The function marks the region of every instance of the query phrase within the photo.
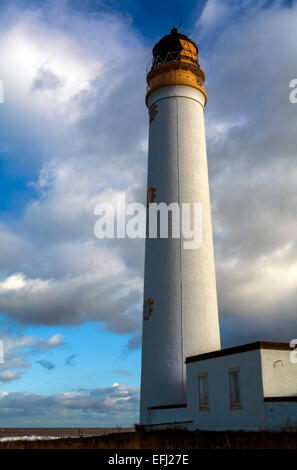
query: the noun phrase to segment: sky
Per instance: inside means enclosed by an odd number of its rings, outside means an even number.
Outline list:
[[[297,336],[297,212],[296,106],[289,101],[289,82],[297,76],[296,61],[297,49],[296,36],[297,2],[270,0],[144,1],[140,0],[56,1],[0,1],[0,78],[4,85],[4,101],[0,107],[0,337],[4,344],[4,363],[0,365],[0,427],[91,427],[130,426],[138,421],[144,248],[143,240],[113,239],[97,240],[94,235],[94,208],[99,201],[113,201],[120,193],[129,201],[144,202],[146,187],[147,144],[148,125],[145,104],[145,73],[153,45],[175,25],[182,23],[182,31],[198,43],[202,65],[205,71],[208,100],[205,115],[220,322],[223,347],[259,340],[289,341]]]

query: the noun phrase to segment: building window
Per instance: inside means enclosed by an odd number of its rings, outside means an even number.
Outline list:
[[[233,369],[229,370],[229,377],[230,397],[230,408],[233,409],[238,409],[242,407],[241,405],[240,396],[240,386],[239,373],[239,369],[237,368],[238,369]]]
[[[199,374],[199,409],[202,410],[209,410],[208,401],[208,377],[207,373],[201,373],[203,374]]]

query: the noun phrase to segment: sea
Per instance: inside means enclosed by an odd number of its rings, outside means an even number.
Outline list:
[[[19,441],[51,440],[62,438],[67,438],[90,437],[106,435],[112,433],[133,432],[135,428],[122,428],[119,427],[115,428],[0,428],[0,442],[15,441]]]

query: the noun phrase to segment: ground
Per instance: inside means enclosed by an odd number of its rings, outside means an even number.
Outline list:
[[[297,433],[247,432],[242,431],[236,432],[181,431],[175,430],[163,430],[165,431],[143,432],[144,431],[113,433],[102,436],[71,438],[66,438],[49,441],[33,441],[1,442],[0,449],[107,449],[217,449],[297,449]]]

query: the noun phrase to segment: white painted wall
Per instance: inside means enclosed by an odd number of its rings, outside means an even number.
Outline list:
[[[265,410],[263,398],[260,350],[251,351],[234,354],[191,363],[187,364],[187,384],[189,416],[193,419],[193,424],[189,429],[220,430],[256,430],[265,428]],[[230,409],[229,390],[229,369],[239,367],[240,372],[240,390],[242,409]],[[204,372],[208,372],[209,411],[199,411],[199,402],[198,374]]]
[[[157,405],[179,404],[186,402],[186,377],[185,358],[192,355],[220,349],[220,342],[214,261],[210,203],[204,123],[204,112],[205,96],[198,90],[189,86],[178,85],[160,88],[151,94],[148,101],[149,106],[155,102],[158,106],[158,113],[155,119],[150,125],[147,187],[156,186],[157,203],[186,202],[202,202],[203,227],[202,246],[195,250],[184,250],[180,239],[146,239],[146,249],[144,287],[144,299],[150,298],[154,301],[152,317],[143,323],[141,397],[140,423],[147,423],[147,407]]]
[[[269,431],[279,432],[284,431],[297,431],[297,402],[265,402],[265,408],[266,426]]]
[[[189,413],[187,407],[183,407],[181,408],[159,409],[148,410],[147,415],[147,424],[151,425],[154,424],[158,424],[160,428],[177,427],[181,428],[186,429],[190,422],[191,418],[189,418]],[[152,425],[149,427],[153,429]]]
[[[261,349],[261,357],[263,380],[263,385],[264,397],[293,396],[297,396],[297,364],[292,363],[290,360],[290,355],[291,351],[286,351],[266,349]]]

